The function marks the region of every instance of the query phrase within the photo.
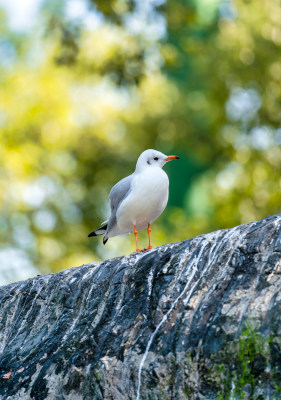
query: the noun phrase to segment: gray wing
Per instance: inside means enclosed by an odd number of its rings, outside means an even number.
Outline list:
[[[109,197],[110,205],[112,214],[116,214],[118,208],[120,204],[127,196],[129,192],[131,187],[131,183],[133,176],[133,174],[132,174],[125,178],[124,178],[115,185],[113,187],[110,192]]]
[[[125,178],[124,178],[115,185],[113,187],[110,192],[109,197],[110,204],[111,210],[111,214],[108,221],[107,228],[103,241],[104,245],[107,242],[109,233],[112,229],[113,231],[116,224],[116,213],[118,209],[118,208],[122,202],[128,195],[131,189],[131,182],[133,178],[133,174],[132,174]]]

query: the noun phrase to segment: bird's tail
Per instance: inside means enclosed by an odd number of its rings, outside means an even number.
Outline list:
[[[105,234],[107,229],[107,224],[105,225],[100,228],[96,230],[91,232],[88,236],[89,237],[97,236]]]

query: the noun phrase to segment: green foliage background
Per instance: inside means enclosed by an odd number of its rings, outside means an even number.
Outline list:
[[[0,235],[2,248],[21,248],[42,271],[54,271],[92,261],[128,253],[135,249],[132,236],[111,239],[105,247],[99,238],[88,239],[86,235],[108,217],[107,196],[112,185],[134,170],[136,159],[143,150],[150,148],[181,156],[179,161],[167,165],[166,170],[170,178],[170,198],[167,210],[152,226],[153,245],[181,240],[216,229],[225,228],[280,212],[281,166],[281,4],[279,0],[185,0],[151,1],[145,12],[145,2],[118,0],[85,2],[88,14],[82,18],[70,18],[67,14],[67,0],[50,0],[42,3],[39,17],[33,29],[21,34],[11,31],[4,10],[0,15],[0,127],[1,131],[0,154]],[[143,17],[146,21],[142,28],[136,29],[137,23]],[[146,245],[146,233],[141,235],[142,246]]]

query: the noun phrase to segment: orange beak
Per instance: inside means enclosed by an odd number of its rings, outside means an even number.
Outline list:
[[[180,157],[173,155],[169,156],[165,159],[165,161],[169,161],[177,159],[181,158]]]

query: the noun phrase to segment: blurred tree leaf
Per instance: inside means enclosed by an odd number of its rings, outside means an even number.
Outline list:
[[[10,32],[7,24],[1,24],[0,52],[6,56],[0,59],[1,78],[0,109],[1,142],[0,147],[0,199],[2,210],[0,221],[0,235],[3,247],[12,246],[23,249],[43,271],[50,267],[53,271],[101,258],[124,254],[133,249],[130,236],[112,239],[105,248],[98,238],[89,240],[86,235],[108,217],[107,199],[110,188],[119,180],[133,171],[137,157],[146,148],[156,148],[168,154],[178,154],[182,159],[166,167],[170,179],[170,198],[167,210],[153,226],[154,245],[187,238],[201,233],[238,224],[280,212],[281,119],[280,106],[281,95],[280,84],[281,69],[280,46],[281,19],[278,0],[219,2],[172,0],[165,3],[156,0],[147,17],[138,2],[115,1],[86,3],[84,15],[72,20],[67,13],[68,1],[46,2],[41,10],[39,27],[29,34],[20,35]],[[166,19],[166,35],[148,35],[146,29],[156,21],[159,8]],[[133,13],[134,23],[144,27],[137,32],[125,21]]]

